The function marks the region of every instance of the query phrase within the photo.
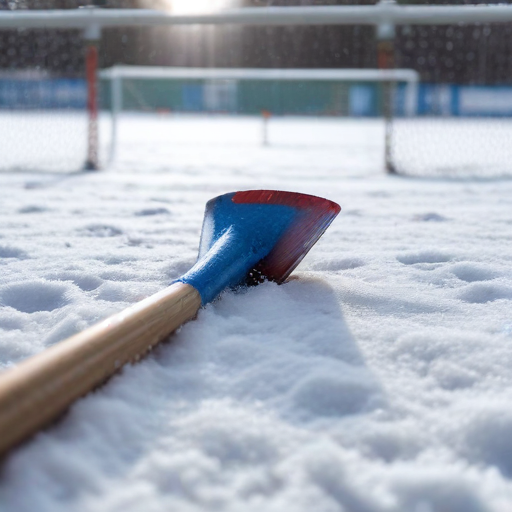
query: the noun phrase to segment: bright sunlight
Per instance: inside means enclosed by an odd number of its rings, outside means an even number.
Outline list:
[[[217,11],[234,5],[236,3],[232,0],[167,0],[170,11],[175,14],[197,14]]]

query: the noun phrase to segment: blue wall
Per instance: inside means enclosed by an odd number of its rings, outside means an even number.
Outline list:
[[[512,116],[512,86],[478,86],[424,83],[419,85],[417,114],[421,116]],[[0,109],[85,109],[87,100],[87,87],[84,79],[0,79]],[[276,107],[274,114],[336,115],[340,113],[328,105],[332,100],[332,86],[319,88],[319,85],[305,82],[299,92],[294,90],[290,92],[290,84],[267,84],[272,90],[272,97],[276,96],[276,86],[283,89],[279,97],[283,96],[288,102],[281,113]],[[163,93],[167,99],[173,99],[172,110],[195,112],[212,110],[205,103],[205,84],[200,83],[172,84],[159,81],[159,90],[155,91],[147,84],[141,85],[142,91],[157,100]],[[345,85],[348,89],[347,106],[342,108],[342,115],[361,117],[378,117],[382,111],[382,88],[376,83],[354,83]],[[224,96],[232,94],[236,96],[222,111],[244,113],[259,113],[263,107],[259,105],[253,105],[254,101],[240,101],[248,94],[242,94],[251,84],[249,83],[223,91]],[[396,86],[394,108],[397,115],[404,115],[405,84],[401,83]],[[257,96],[264,104],[264,96],[259,87]],[[107,97],[103,107],[108,108],[109,99]],[[129,97],[124,99],[129,107]],[[248,95],[250,100],[254,95]],[[298,84],[292,84],[297,88]]]
[[[418,96],[417,115],[425,116],[498,117],[512,116],[512,86],[479,86],[444,84],[431,84],[425,83],[419,85]],[[401,84],[397,87],[395,107],[397,115],[403,115],[404,109],[404,96],[405,86]]]
[[[41,80],[5,79],[0,79],[0,109],[85,109],[87,98],[87,88],[85,80],[79,79],[45,79]]]

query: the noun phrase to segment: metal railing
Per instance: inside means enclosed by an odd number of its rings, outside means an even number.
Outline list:
[[[0,29],[19,28],[86,28],[92,26],[102,27],[168,25],[187,25],[196,24],[205,25],[234,24],[257,25],[351,25],[356,24],[377,25],[388,24],[397,25],[412,24],[416,25],[503,22],[512,22],[512,4],[474,5],[399,5],[391,0],[384,0],[374,5],[270,7],[227,9],[203,14],[174,14],[164,11],[145,9],[105,9],[93,7],[65,10],[48,10],[0,11]]]

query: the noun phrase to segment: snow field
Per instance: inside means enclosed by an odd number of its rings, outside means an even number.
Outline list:
[[[204,205],[213,196],[238,189],[275,188],[317,194],[341,203],[342,212],[285,286],[268,283],[239,293],[227,292],[140,363],[125,369],[102,388],[75,404],[63,419],[12,454],[4,464],[0,490],[2,511],[107,511],[226,510],[393,512],[506,512],[512,505],[512,413],[508,412],[512,394],[511,231],[512,181],[390,179],[382,174],[381,126],[375,122],[344,122],[340,126],[313,120],[289,120],[289,143],[284,130],[269,148],[260,147],[258,125],[246,120],[184,118],[179,130],[172,119],[132,116],[122,128],[118,160],[108,172],[83,174],[0,173],[0,304],[0,363],[6,368],[167,285],[195,262]]]

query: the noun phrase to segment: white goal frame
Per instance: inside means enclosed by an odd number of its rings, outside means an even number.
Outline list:
[[[123,90],[122,83],[123,79],[151,79],[230,80],[249,80],[268,81],[273,80],[296,81],[325,81],[405,83],[404,115],[408,117],[413,117],[416,113],[419,79],[419,73],[411,69],[287,69],[213,68],[189,68],[145,66],[116,66],[100,71],[99,77],[110,82],[112,121],[111,146],[110,161],[114,158],[116,152],[119,116],[123,108]]]

